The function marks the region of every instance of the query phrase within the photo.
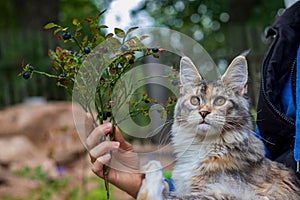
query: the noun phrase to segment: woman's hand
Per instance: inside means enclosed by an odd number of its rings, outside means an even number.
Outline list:
[[[89,150],[91,161],[93,165],[92,171],[99,177],[104,178],[103,167],[109,163],[110,169],[108,176],[108,181],[122,190],[125,191],[132,196],[136,198],[138,192],[141,186],[144,174],[139,173],[139,160],[136,153],[133,150],[132,145],[125,140],[122,135],[119,129],[116,128],[114,141],[106,140],[100,143],[100,139],[104,136],[109,135],[112,131],[112,127],[111,123],[106,123],[99,126],[95,128],[93,126],[93,120],[91,114],[87,113],[85,123],[85,128],[88,135],[86,142],[87,146]]]

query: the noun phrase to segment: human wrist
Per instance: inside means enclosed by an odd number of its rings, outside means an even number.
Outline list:
[[[145,174],[141,173],[142,174],[135,174],[137,175],[137,179],[135,180],[137,180],[133,186],[132,184],[132,188],[131,190],[127,190],[127,193],[132,196],[132,197],[137,198],[138,193],[142,185],[142,182],[145,177]]]

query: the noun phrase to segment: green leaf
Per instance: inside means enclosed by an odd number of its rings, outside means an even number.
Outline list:
[[[140,41],[141,41],[149,37],[150,36],[144,35],[140,37]]]
[[[136,46],[141,46],[142,44],[140,40],[137,36],[134,36],[130,38],[127,40],[127,43],[129,43],[131,44],[132,47],[134,43]]]
[[[80,23],[78,24],[77,24],[76,28],[76,32],[80,31],[80,29],[81,31],[83,27]]]
[[[88,41],[88,36],[87,35],[85,36],[84,37],[81,43],[82,48],[85,47]]]
[[[106,35],[106,38],[110,38],[113,37],[113,33],[110,33]]]
[[[125,37],[125,33],[122,29],[116,28],[115,27],[114,32],[118,37],[123,38]]]
[[[94,20],[90,17],[86,17],[85,19],[84,17],[84,21],[88,22],[89,23],[93,21]]]
[[[80,25],[79,20],[78,18],[74,18],[72,21],[73,25],[77,26],[79,23]]]
[[[104,25],[101,25],[97,27],[101,28],[108,28],[108,26]]]
[[[44,29],[47,29],[45,30],[50,29],[56,27],[60,27],[60,26],[52,22],[47,24],[44,26]]]
[[[52,50],[50,50],[52,49],[48,50],[48,54],[51,59],[55,60],[57,57],[56,53]]]
[[[159,58],[159,55],[156,53],[152,53],[152,56],[155,58]]]
[[[62,31],[62,28],[60,27],[56,29],[53,33],[55,36],[58,32]]]
[[[135,30],[139,28],[137,27],[133,27],[131,28],[127,31],[126,35]]]
[[[166,110],[162,110],[161,113],[161,119],[166,120],[167,118],[167,111]]]
[[[105,10],[104,10],[97,15],[97,17],[99,17],[104,14],[107,10],[106,8]]]

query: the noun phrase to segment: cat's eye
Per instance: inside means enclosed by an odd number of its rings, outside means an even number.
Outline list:
[[[199,105],[200,104],[200,100],[199,97],[195,96],[192,96],[190,100],[191,104],[195,106]]]
[[[214,101],[214,105],[219,106],[221,106],[225,104],[226,100],[224,97],[217,97]]]

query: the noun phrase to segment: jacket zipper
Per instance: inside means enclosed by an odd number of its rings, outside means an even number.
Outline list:
[[[290,119],[291,118],[286,117],[286,115],[279,111],[272,103],[267,96],[265,92],[265,87],[264,89],[265,83],[263,77],[262,80],[262,91],[264,98],[267,102],[267,106],[268,104],[276,114],[284,120],[293,126],[295,126],[295,122]],[[296,60],[294,60],[291,71],[291,73],[294,73],[294,71]],[[264,75],[263,73],[262,77]]]
[[[291,80],[292,92],[294,105],[295,109],[297,109],[296,106],[297,105],[296,102],[296,97],[297,99],[296,92],[296,71],[297,73],[296,65],[296,61],[297,59],[295,58],[292,65],[291,72]]]

